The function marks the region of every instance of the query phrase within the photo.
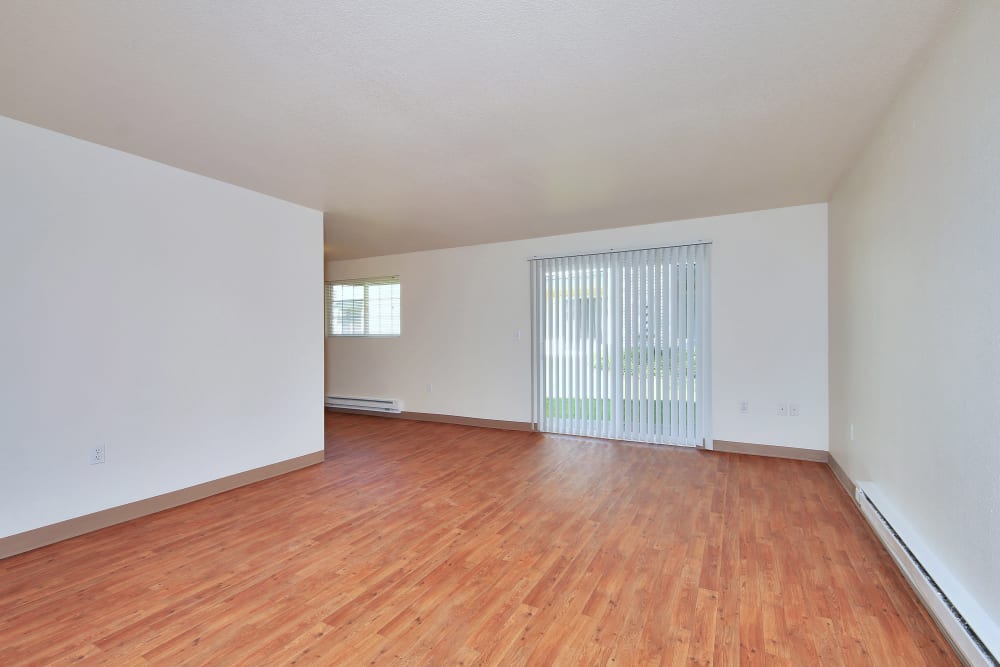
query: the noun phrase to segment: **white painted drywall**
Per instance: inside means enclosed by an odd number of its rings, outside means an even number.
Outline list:
[[[831,452],[853,479],[874,482],[926,544],[995,621],[1000,621],[1000,39],[1000,3],[969,2],[891,108],[863,155],[835,192],[830,204]],[[855,424],[855,441],[850,440],[850,423]]]
[[[46,1],[0,0],[0,113],[327,211],[331,258],[354,258],[542,236],[823,201],[890,101],[911,60],[960,0],[509,0],[496,2],[276,0]]]
[[[323,449],[321,280],[323,267],[321,213],[237,187],[6,118],[0,117],[0,446],[0,533],[1,537],[317,451]],[[107,446],[106,464],[89,465],[89,449],[99,444]]]
[[[713,434],[716,439],[827,450],[827,205],[819,204],[519,241],[327,263],[327,279],[400,275],[401,282],[402,335],[398,338],[327,338],[327,393],[403,399],[406,411],[530,422],[530,301],[528,261],[529,256],[652,246],[696,240],[713,241],[712,272]],[[800,417],[778,417],[776,411],[778,402],[800,403]],[[739,414],[739,401],[750,400],[750,414]]]

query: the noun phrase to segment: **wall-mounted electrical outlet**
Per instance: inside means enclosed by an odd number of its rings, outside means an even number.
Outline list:
[[[789,403],[789,416],[794,417],[798,417],[800,414],[800,408],[799,404],[795,403]]]
[[[855,440],[855,427],[853,423],[851,423],[849,429],[849,437],[852,442]]]
[[[426,386],[426,392],[428,393],[432,393],[433,391],[433,383],[427,383]]]
[[[748,414],[750,409],[750,405],[748,400],[741,400],[739,406],[739,410],[741,414]]]
[[[91,465],[101,464],[105,463],[106,457],[106,451],[105,446],[101,445],[91,449],[90,462]]]
[[[788,416],[788,406],[784,403],[780,403],[777,407],[777,416]]]

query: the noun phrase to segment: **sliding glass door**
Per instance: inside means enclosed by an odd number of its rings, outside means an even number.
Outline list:
[[[682,246],[532,260],[533,376],[533,410],[536,426],[541,431],[657,443],[701,446],[709,436],[709,243]]]

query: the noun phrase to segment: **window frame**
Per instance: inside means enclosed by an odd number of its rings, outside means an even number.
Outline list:
[[[401,282],[399,276],[381,276],[372,278],[327,280],[324,284],[324,338],[397,338],[401,336],[402,329],[401,325],[402,317]],[[356,301],[361,301],[361,324],[363,331],[359,333],[338,333],[334,332],[335,323],[334,316],[335,307],[334,288],[339,287],[363,287],[363,293],[361,299],[342,299],[343,302]],[[397,286],[397,294],[389,298],[390,304],[394,300],[398,303],[395,321],[390,320],[390,324],[395,324],[395,331],[391,333],[370,333],[371,323],[372,298],[370,294],[371,288],[380,286]],[[340,321],[342,329],[344,320]]]

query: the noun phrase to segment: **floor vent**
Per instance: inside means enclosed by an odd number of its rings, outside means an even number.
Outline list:
[[[325,403],[326,407],[386,413],[401,413],[401,402],[396,399],[383,399],[356,397],[334,396],[326,396]]]
[[[874,485],[866,484],[864,488],[857,486],[855,498],[863,514],[900,569],[965,663],[975,667],[1000,667],[996,654],[996,628],[978,605],[970,599],[963,599],[959,605],[955,595],[949,596],[944,589],[957,590],[957,584],[942,587],[938,581],[944,578],[939,575],[937,581],[927,567],[933,559],[927,555],[920,559],[922,549],[912,548],[905,537],[908,531],[899,520],[895,520],[889,504],[881,501],[880,495]],[[976,631],[975,627],[985,628],[988,634]],[[959,606],[966,610],[964,616]],[[932,567],[935,572],[941,569]],[[962,598],[968,597],[963,593]]]

